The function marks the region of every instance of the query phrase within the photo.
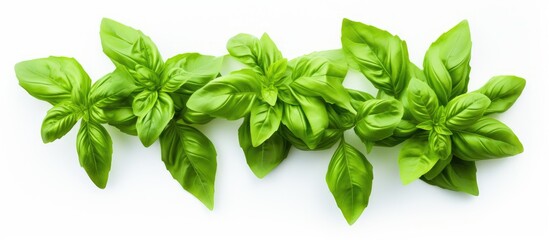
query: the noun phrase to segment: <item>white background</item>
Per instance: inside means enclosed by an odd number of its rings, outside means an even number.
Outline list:
[[[393,239],[480,238],[490,236],[529,236],[525,239],[538,239],[549,235],[549,172],[547,112],[549,72],[549,26],[548,9],[533,1],[336,1],[196,1],[91,1],[80,3],[76,1],[19,1],[0,2],[0,239],[43,239],[48,237],[81,239],[85,236],[131,236],[147,238],[158,235],[184,239],[191,237],[223,239],[235,235],[253,239],[289,238],[324,239]],[[513,108],[497,117],[512,128],[524,144],[525,153],[509,158],[478,163],[479,198],[443,190],[418,181],[406,186],[400,184],[396,159],[399,148],[376,148],[367,156],[374,166],[375,178],[369,206],[353,226],[347,225],[325,183],[325,174],[333,149],[316,152],[304,152],[293,149],[285,162],[263,180],[257,179],[248,168],[237,142],[237,131],[240,121],[217,120],[200,128],[214,141],[218,154],[218,165],[214,211],[210,211],[184,190],[173,180],[161,161],[158,143],[145,149],[136,138],[125,135],[109,127],[114,143],[113,163],[107,188],[103,191],[94,186],[78,163],[75,147],[76,128],[62,139],[43,145],[40,136],[41,121],[50,106],[33,98],[18,86],[13,69],[15,62],[52,55],[76,57],[94,80],[113,70],[113,65],[102,53],[98,32],[102,17],[108,17],[142,30],[156,42],[164,58],[188,51],[214,55],[226,54],[225,45],[229,37],[241,32],[259,35],[267,31],[287,58],[291,58],[317,50],[340,48],[340,21],[345,17],[380,27],[400,36],[407,41],[412,61],[421,66],[424,53],[432,41],[463,19],[468,19],[471,27],[473,44],[470,90],[478,88],[494,75],[513,74],[527,78],[527,87]],[[369,86],[356,73],[345,85],[363,88]],[[354,137],[355,146],[364,149]]]

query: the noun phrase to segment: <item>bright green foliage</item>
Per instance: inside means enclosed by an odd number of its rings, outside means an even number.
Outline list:
[[[290,60],[285,58],[267,33],[258,38],[248,34],[237,34],[227,42],[228,57],[234,58],[246,67],[220,76],[223,58],[192,53],[179,54],[164,61],[155,43],[142,32],[109,19],[102,19],[100,33],[103,51],[117,68],[94,83],[76,60],[64,57],[52,57],[20,62],[14,67],[19,83],[31,96],[53,104],[42,122],[41,137],[46,144],[64,136],[81,120],[77,138],[77,151],[80,163],[96,186],[102,189],[106,186],[112,158],[112,140],[102,124],[110,124],[125,133],[138,136],[142,144],[148,148],[159,139],[162,161],[174,179],[208,208],[213,209],[217,164],[215,147],[207,137],[192,125],[209,123],[215,117],[231,120],[244,119],[238,131],[239,143],[251,171],[259,178],[264,178],[287,158],[291,147],[308,151],[328,149],[339,142],[328,167],[325,182],[349,225],[355,223],[368,204],[373,182],[373,168],[363,153],[344,140],[345,130],[353,129],[369,153],[374,146],[393,146],[403,143],[398,160],[401,181],[406,184],[418,179],[441,188],[478,195],[475,161],[512,156],[523,151],[522,143],[508,126],[487,115],[504,112],[515,103],[525,87],[525,80],[519,77],[502,75],[494,77],[478,90],[468,93],[472,42],[467,21],[463,21],[439,37],[427,50],[421,69],[409,60],[407,44],[397,36],[376,27],[344,19],[341,30],[342,49],[315,52]],[[349,67],[359,71],[380,90],[375,97],[365,92],[344,88],[343,83]]]
[[[80,165],[84,168],[95,185],[100,188],[105,188],[106,186],[111,165],[112,151],[112,141],[107,131],[101,124],[106,122],[102,108],[104,104],[127,97],[132,91],[132,85],[120,84],[113,82],[125,73],[118,71],[108,74],[91,86],[91,81],[88,75],[75,59],[63,57],[50,57],[17,63],[15,67],[15,71],[20,84],[30,95],[50,103],[54,106],[48,111],[42,124],[41,133],[44,143],[49,143],[66,135],[81,118],[82,120],[77,136],[77,150],[80,161]]]
[[[398,159],[402,183],[407,184],[419,178],[429,183],[447,189],[478,195],[475,163],[470,161],[511,156],[523,152],[523,146],[513,132],[505,124],[484,115],[503,112],[509,108],[519,97],[525,85],[524,79],[513,76],[500,76],[492,78],[485,86],[475,92],[467,93],[470,72],[471,42],[469,27],[467,21],[463,21],[439,37],[429,48],[425,56],[422,70],[408,60],[405,43],[397,37],[377,28],[344,19],[342,29],[342,44],[351,66],[355,66],[377,87],[382,91],[378,96],[394,97],[400,100],[404,106],[404,113],[400,122],[395,119],[383,121],[387,123],[398,124],[392,135],[384,139],[377,139],[376,144],[390,146],[405,141]],[[357,131],[358,136],[364,135]]]

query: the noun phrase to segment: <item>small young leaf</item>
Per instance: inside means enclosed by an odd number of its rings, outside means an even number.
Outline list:
[[[475,196],[479,196],[479,193],[476,176],[476,167],[475,162],[465,161],[461,160],[455,156],[449,165],[437,176],[432,179],[421,178],[421,179],[429,184],[437,186],[446,189],[454,191],[459,191],[467,193]]]
[[[452,147],[451,149],[452,144],[451,139],[449,135],[441,134],[436,131],[431,131],[430,130],[428,139],[429,143],[430,151],[431,151],[436,155],[438,159],[446,159],[450,156],[452,152]]]
[[[490,104],[490,99],[482,94],[476,93],[467,93],[456,97],[449,102],[446,108],[446,126],[451,129],[460,129],[468,127],[482,117],[485,111]]]
[[[70,102],[63,102],[58,104],[49,110],[42,124],[41,133],[42,139],[44,143],[48,143],[60,138],[70,131],[80,118],[83,114],[83,110],[78,106]]]
[[[342,25],[342,35],[341,39],[344,53],[348,56],[352,62],[357,64],[361,72],[379,89],[393,96],[399,96],[409,80],[408,71],[408,64],[409,60],[407,47],[405,42],[398,37],[375,27],[346,19],[344,19]]]
[[[256,101],[253,106],[250,113],[250,130],[252,146],[257,147],[272,136],[272,134],[278,130],[281,121],[282,115],[282,106],[279,104],[272,106],[264,102]]]
[[[413,77],[408,87],[407,92],[407,97],[408,109],[413,117],[420,123],[426,121],[433,120],[437,109],[439,105],[435,92],[425,83]]]
[[[77,135],[77,152],[79,157],[80,163],[96,186],[102,189],[106,187],[109,172],[111,167],[112,155],[112,141],[110,136],[104,127],[96,123],[83,120],[80,125],[80,129]]]
[[[132,103],[132,107],[133,111],[136,116],[141,117],[145,115],[151,111],[151,110],[155,105],[156,104],[159,97],[159,92],[155,91],[143,90],[143,91],[137,94],[134,98]]]
[[[370,194],[372,189],[373,173],[372,166],[363,154],[349,144],[342,140],[339,146],[334,153],[330,162],[326,176],[326,181],[331,192],[335,199],[338,206],[341,210],[348,224],[353,224],[360,216],[368,204]]]
[[[173,117],[174,115],[174,107],[173,102],[167,93],[161,93],[158,95],[158,99],[150,110],[142,116],[139,116],[136,123],[136,127],[138,135],[142,143],[145,147],[149,147],[151,145],[158,139],[164,129]]]
[[[401,180],[403,184],[408,184],[415,180],[419,178],[430,170],[436,163],[439,159],[430,149],[427,136],[419,135],[415,135],[415,136],[407,140],[404,144],[402,149],[399,154],[398,161],[400,173]]]
[[[232,120],[238,119],[244,117],[249,113],[252,106],[261,91],[257,73],[248,69],[244,69],[216,79],[210,82],[193,94],[187,102],[187,107],[193,110],[209,114],[216,117],[220,117]]]
[[[246,159],[248,165],[252,171],[259,179],[264,177],[278,166],[288,155],[291,145],[288,141],[284,139],[278,131],[274,133],[257,147],[252,146],[252,139],[250,133],[250,121],[246,118],[243,122],[238,131],[239,143],[244,152]]]
[[[484,117],[465,129],[454,132],[452,139],[453,143],[454,155],[463,160],[470,161],[506,157],[515,155],[519,153],[523,152],[523,146],[517,137],[509,127],[494,118]]]
[[[469,26],[467,21],[463,21],[442,35],[434,42],[430,46],[425,56],[424,63],[424,70],[427,82],[432,89],[436,92],[439,100],[442,105],[446,105],[451,99],[466,92],[469,80],[469,74],[471,69],[469,64],[471,56],[471,48],[472,44],[470,34]]]
[[[64,101],[69,101],[82,106],[86,104],[87,98],[91,84],[91,80],[80,64],[74,58],[58,57],[50,57],[46,58],[38,59],[20,62],[15,65],[15,72],[21,86],[31,95],[36,98],[50,103],[54,105]]]
[[[162,156],[162,160],[174,179],[177,180],[182,187],[197,198],[208,208],[212,210],[214,206],[214,185],[217,165],[215,148],[209,139],[203,134],[195,128],[182,124],[172,122],[161,135],[160,140]]]
[[[514,76],[495,76],[488,81],[485,85],[476,91],[485,95],[491,100],[491,104],[486,111],[485,114],[500,113],[505,111],[511,107],[521,94],[525,86],[526,82],[523,78],[518,77]]]

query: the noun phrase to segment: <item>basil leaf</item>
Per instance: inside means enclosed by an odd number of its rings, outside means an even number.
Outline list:
[[[424,70],[427,82],[432,89],[436,92],[441,104],[446,105],[450,99],[466,92],[469,80],[469,74],[471,69],[469,64],[471,56],[471,48],[472,44],[470,34],[469,26],[467,21],[463,21],[442,35],[434,42],[430,46],[425,56],[424,63]]]
[[[356,63],[361,71],[373,84],[377,88],[393,96],[399,96],[409,80],[408,71],[408,64],[409,60],[407,47],[405,42],[398,37],[375,27],[346,19],[344,19],[342,25],[342,36],[341,38],[343,50],[353,64]]]
[[[374,99],[374,97],[368,93],[362,91],[351,89],[346,89],[350,97],[350,100],[351,104],[355,110],[357,110],[361,108],[363,102],[364,102],[368,100]]]
[[[329,118],[323,102],[319,99],[311,97],[306,97],[296,94],[295,96],[300,105],[284,104],[282,123],[298,138],[304,141],[308,148],[315,149],[322,139],[325,130],[328,126],[329,122]]]
[[[282,115],[282,106],[278,104],[273,106],[263,102],[256,101],[253,106],[250,113],[250,130],[252,146],[257,147],[272,136],[272,134],[278,130],[281,121]]]
[[[443,172],[450,163],[454,157],[454,156],[450,154],[449,156],[445,158],[439,159],[433,167],[426,173],[420,178],[423,180],[431,180],[437,177]]]
[[[434,178],[430,180],[423,178],[421,179],[429,184],[453,191],[459,191],[467,193],[475,196],[479,196],[479,193],[476,176],[476,167],[475,162],[465,161],[461,160],[455,156],[451,162],[439,175]]]
[[[81,123],[79,131],[77,135],[77,151],[79,158],[80,164],[85,170],[90,178],[96,186],[102,189],[106,187],[109,172],[111,167],[112,155],[112,141],[110,136],[104,127],[96,123],[83,120]]]
[[[159,93],[158,91],[154,91],[144,90],[136,95],[133,100],[132,105],[133,111],[136,116],[141,117],[145,115],[151,111],[151,110],[155,105],[159,97]]]
[[[452,143],[451,139],[449,135],[439,133],[436,131],[431,131],[430,130],[428,139],[429,143],[430,151],[438,157],[438,159],[446,159],[451,155],[452,151]]]
[[[231,56],[235,57],[239,61],[263,75],[266,75],[270,65],[282,59],[282,55],[274,43],[266,33],[260,39],[248,34],[239,34],[230,39],[227,44],[227,49]]]
[[[403,114],[403,109],[401,104],[396,100],[384,100],[372,99],[363,103],[361,108],[358,110],[356,126],[355,126],[354,130],[357,135],[363,141],[377,141],[385,138],[391,136],[393,132],[400,122]]]
[[[348,67],[349,67],[347,62],[346,57],[342,49],[332,49],[334,50],[316,51],[311,53],[304,56],[305,57],[312,59],[313,58],[321,58],[325,59],[331,63],[329,64],[331,64],[345,72],[347,72]]]
[[[413,77],[408,87],[407,96],[408,109],[413,117],[420,123],[426,121],[433,120],[439,105],[435,92],[425,83]]]
[[[138,116],[136,124],[137,133],[142,143],[145,147],[148,147],[154,143],[159,137],[164,129],[173,117],[174,115],[174,107],[173,102],[167,93],[162,93],[158,94],[158,99],[154,103],[151,109],[142,116]]]
[[[283,138],[287,140],[291,145],[300,150],[307,151],[319,150],[323,150],[331,148],[335,144],[340,141],[343,136],[344,131],[340,129],[336,129],[328,128],[324,131],[324,133],[319,142],[314,148],[310,148],[303,140],[299,138],[295,135],[285,126],[281,124],[279,132]]]
[[[246,118],[238,130],[239,143],[244,152],[246,159],[248,165],[252,171],[259,179],[264,177],[278,166],[288,155],[291,145],[288,141],[283,138],[281,134],[277,131],[259,145],[255,147],[252,144],[252,138],[250,132],[250,122],[248,118]]]
[[[147,76],[149,74],[136,73],[148,69],[159,75],[162,71],[163,62],[160,54],[156,46],[151,39],[140,31],[124,25],[108,18],[103,18],[100,29],[100,34],[103,51],[117,66],[124,66],[131,72],[134,77],[137,75]]]
[[[78,106],[70,102],[62,102],[52,108],[48,111],[46,116],[42,124],[41,133],[42,139],[44,143],[48,143],[60,138],[67,134],[82,116],[84,111]]]
[[[454,155],[463,160],[470,161],[497,158],[512,156],[517,154],[523,152],[523,146],[517,137],[508,126],[495,119],[487,117],[483,117],[475,123],[465,129],[453,133]]]
[[[467,93],[459,96],[451,100],[448,104],[446,108],[446,126],[451,129],[462,129],[468,127],[482,117],[485,111],[490,104],[490,99],[482,94],[476,93]]]
[[[215,148],[209,139],[203,134],[195,128],[179,123],[172,122],[161,135],[160,140],[162,159],[167,169],[175,180],[186,190],[197,198],[208,208],[212,210],[214,206],[214,185],[217,166]]]
[[[419,68],[418,66],[411,62],[409,62],[408,65],[408,70],[411,77],[416,78],[424,82],[426,82],[426,77],[424,71]]]
[[[336,105],[330,104],[326,104],[325,106],[328,114],[329,122],[328,128],[344,130],[350,129],[350,128],[354,127],[356,115],[353,113]]]
[[[184,83],[185,85],[183,92],[191,94],[219,75],[223,59],[220,57],[209,56],[196,53],[186,53],[177,55],[167,60],[161,76],[162,80],[162,91],[167,92],[173,92],[179,89]]]
[[[110,104],[107,106],[102,108],[105,117],[108,124],[117,128],[121,131],[128,134],[136,136],[137,132],[135,125],[138,118],[133,114],[133,110],[131,106],[131,102],[129,98],[115,103]]]
[[[211,115],[217,117],[222,117],[231,120],[242,118],[248,114],[254,102],[260,93],[260,85],[257,74],[251,70],[247,69],[243,69],[221,77],[210,82],[193,94],[189,99],[187,103],[187,107],[193,110]]]
[[[476,91],[485,95],[491,100],[490,106],[486,110],[485,114],[500,113],[505,111],[511,107],[515,102],[521,94],[525,86],[526,82],[523,78],[518,77],[514,76],[495,76],[488,81],[485,85]]]
[[[368,161],[365,156],[349,144],[342,140],[340,144],[334,153],[330,162],[326,176],[326,181],[329,188],[345,218],[350,225],[354,223],[360,216],[368,204],[370,194],[372,189],[373,173],[372,165]]]
[[[205,124],[209,122],[214,119],[214,118],[209,115],[199,112],[186,108],[182,113],[180,117],[185,123],[192,124]]]
[[[136,88],[130,75],[125,71],[120,69],[116,69],[115,71],[106,75],[94,83],[91,88],[90,93],[89,99],[90,105],[94,105],[100,107],[106,107],[117,102],[122,101],[128,97]]]
[[[406,185],[419,178],[430,170],[436,163],[439,159],[430,149],[427,136],[421,135],[415,135],[415,136],[405,141],[403,147],[399,153],[398,160],[400,176],[402,183]]]
[[[307,58],[300,58],[296,63],[291,76],[293,81],[290,85],[291,88],[302,95],[312,97],[320,97],[329,103],[335,104],[354,113],[355,110],[352,107],[350,103],[350,98],[347,92],[341,83],[345,77],[346,72],[339,69],[332,65],[326,60],[322,58],[315,58],[311,59]]]
[[[392,147],[397,145],[403,142],[415,134],[417,130],[416,125],[412,121],[404,119],[401,119],[400,121],[394,130],[392,135],[386,138],[379,140],[375,142],[375,145],[381,146]]]
[[[15,65],[15,70],[20,86],[24,88],[29,94],[38,99],[49,102],[50,104],[55,105],[64,101],[71,101],[82,106],[86,105],[87,98],[91,83],[91,80],[80,64],[74,58],[58,57],[43,58],[20,62]]]

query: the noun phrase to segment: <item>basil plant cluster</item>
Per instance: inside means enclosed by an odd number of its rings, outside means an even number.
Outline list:
[[[128,134],[137,136],[146,148],[158,140],[161,147],[161,159],[175,180],[211,210],[214,205],[214,189],[217,166],[216,150],[211,141],[195,127],[217,118],[243,121],[237,134],[247,165],[257,177],[262,178],[272,171],[285,159],[292,148],[308,151],[328,149],[337,144],[329,165],[325,180],[347,222],[352,225],[366,208],[372,188],[373,169],[363,152],[347,142],[343,134],[351,128],[364,144],[364,152],[370,152],[373,146],[391,147],[403,143],[398,159],[401,179],[405,185],[417,179],[442,188],[478,195],[475,161],[512,156],[524,150],[512,129],[489,115],[503,112],[510,108],[520,95],[525,85],[525,79],[513,76],[495,76],[480,89],[468,93],[471,50],[470,30],[465,21],[440,36],[427,51],[422,69],[410,62],[405,41],[381,29],[344,19],[341,31],[342,49],[315,52],[289,60],[283,56],[272,39],[265,33],[260,38],[247,34],[239,34],[229,39],[227,45],[228,55],[218,57],[192,53],[179,54],[164,61],[152,40],[142,32],[109,19],[102,19],[100,34],[103,51],[114,64],[114,70],[92,84],[89,76],[74,58],[51,57],[20,62],[14,67],[20,84],[29,94],[52,105],[42,124],[41,133],[44,144],[64,136],[81,119],[76,146],[80,163],[94,184],[100,188],[106,188],[112,157],[112,140],[103,124],[108,124]],[[379,91],[376,96],[342,86],[349,69],[361,72]],[[241,68],[224,75],[220,73],[224,59],[230,58],[241,63]]]

